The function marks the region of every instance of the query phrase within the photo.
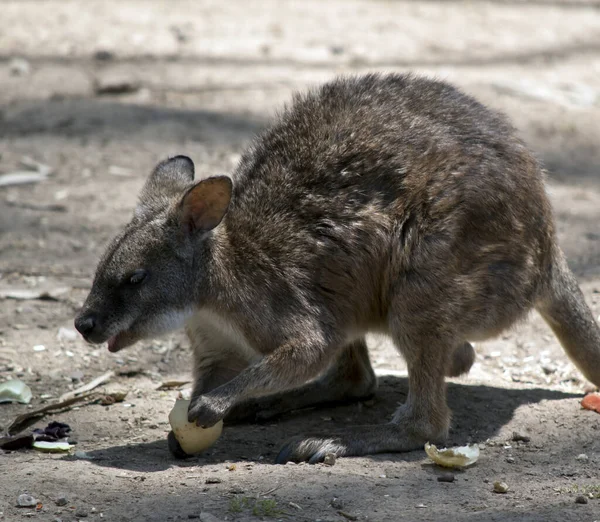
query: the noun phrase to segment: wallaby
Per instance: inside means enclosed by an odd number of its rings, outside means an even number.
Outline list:
[[[467,373],[475,357],[470,343],[496,336],[535,308],[543,315],[580,371],[595,385],[600,385],[600,331],[556,242],[552,212],[544,187],[542,169],[505,119],[447,83],[408,75],[370,75],[340,78],[296,98],[272,126],[255,140],[231,176],[204,177],[194,182],[194,163],[183,155],[159,163],[146,182],[131,221],[108,248],[99,265],[91,291],[74,324],[90,343],[107,342],[111,351],[185,325],[193,350],[196,377],[188,417],[202,426],[213,426],[218,420],[273,414],[318,403],[359,399],[372,395],[377,384],[364,341],[367,331],[388,334],[408,364],[409,397],[388,424],[359,426],[328,434],[293,438],[283,447],[276,461],[321,461],[327,453],[343,456],[415,450],[428,441],[443,441],[449,429],[450,414],[445,395],[445,377]]]

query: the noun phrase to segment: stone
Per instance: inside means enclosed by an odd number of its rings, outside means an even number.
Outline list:
[[[38,504],[36,498],[31,495],[27,494],[22,494],[18,496],[17,502],[17,506],[20,507],[34,507]]]
[[[324,461],[323,461],[325,465],[331,466],[335,465],[336,461],[336,456],[332,453],[327,453],[324,458]]]
[[[509,488],[509,487],[505,482],[497,481],[495,481],[493,487],[493,491],[496,493],[504,494],[508,492]]]
[[[512,440],[514,441],[518,441],[527,443],[531,441],[531,438],[528,436],[515,431],[514,431],[512,435]]]
[[[440,482],[450,483],[454,482],[456,476],[452,473],[443,473],[437,477],[437,481]]]
[[[339,498],[335,497],[334,497],[330,503],[333,508],[339,510],[344,508],[344,504]]]

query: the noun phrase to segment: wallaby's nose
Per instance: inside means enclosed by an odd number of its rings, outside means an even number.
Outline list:
[[[89,315],[80,316],[75,319],[75,327],[86,339],[92,334],[96,324],[95,316],[91,314]]]

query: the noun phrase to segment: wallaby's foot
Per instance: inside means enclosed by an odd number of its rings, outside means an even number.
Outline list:
[[[373,396],[377,385],[376,377],[371,366],[365,341],[359,340],[345,347],[338,358],[324,375],[316,380],[296,389],[242,402],[234,407],[226,416],[225,421],[230,424],[237,423],[269,420],[290,411],[315,406],[323,406],[365,400]]]
[[[436,428],[426,426],[421,422],[401,415],[398,420],[388,424],[359,426],[351,427],[328,436],[297,436],[288,441],[282,448],[276,458],[276,463],[282,464],[289,461],[298,462],[308,462],[312,464],[322,462],[326,454],[331,453],[337,457],[350,456],[359,456],[379,453],[404,452],[422,449],[426,442],[443,442],[447,436],[447,426],[440,426]]]
[[[445,375],[448,377],[457,377],[469,372],[475,360],[475,356],[476,356],[474,348],[469,342],[465,342],[456,348],[453,354],[448,368]]]

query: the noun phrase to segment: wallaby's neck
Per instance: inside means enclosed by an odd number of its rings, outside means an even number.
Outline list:
[[[231,233],[224,222],[213,233],[210,239],[209,248],[206,254],[208,258],[205,272],[200,282],[201,288],[198,289],[199,305],[225,312],[233,311],[244,304],[244,290],[250,283],[243,267],[243,260],[236,250],[232,240]]]

